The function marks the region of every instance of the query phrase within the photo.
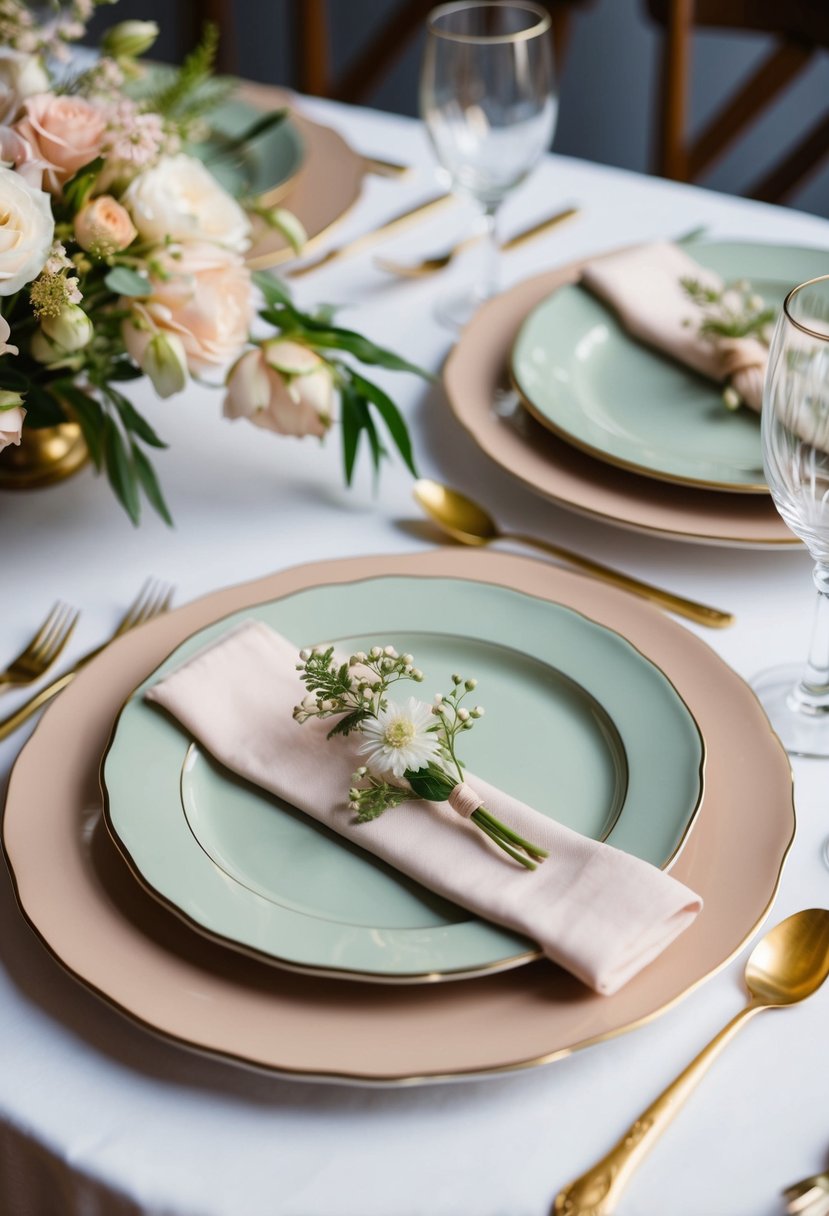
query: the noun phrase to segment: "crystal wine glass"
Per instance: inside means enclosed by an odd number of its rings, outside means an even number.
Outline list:
[[[776,507],[792,531],[804,541],[815,563],[813,577],[818,593],[815,619],[808,658],[804,667],[784,666],[762,673],[751,682],[789,754],[829,758],[829,275],[796,286],[786,297],[771,343],[765,383],[761,428],[765,475]]]
[[[558,103],[554,91],[549,12],[528,0],[518,2],[462,0],[436,7],[427,18],[427,40],[421,74],[420,107],[436,156],[455,192],[475,200],[484,214],[486,242],[486,263],[480,284],[440,303],[437,316],[454,327],[465,325],[481,302],[497,292],[498,247],[496,237],[496,213],[505,196],[525,179],[551,143]]]

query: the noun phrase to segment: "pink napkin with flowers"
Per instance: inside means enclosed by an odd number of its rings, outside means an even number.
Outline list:
[[[627,331],[637,339],[720,384],[729,384],[747,405],[759,412],[761,408],[768,347],[754,337],[731,338],[702,336],[698,330],[704,317],[702,307],[693,301],[682,286],[682,279],[695,279],[704,287],[722,291],[723,282],[718,275],[697,263],[677,245],[664,241],[627,249],[597,259],[583,267],[581,283],[611,308]]]
[[[410,801],[365,824],[357,824],[346,805],[352,772],[362,764],[359,735],[325,739],[332,722],[315,719],[299,727],[291,713],[306,693],[296,670],[297,648],[262,622],[248,620],[205,648],[147,691],[146,696],[168,710],[209,753],[237,775],[286,800],[321,823],[432,890],[481,917],[534,939],[548,957],[603,995],[613,993],[653,960],[693,922],[703,903],[699,897],[668,874],[639,859],[577,834],[474,776],[467,779],[494,814],[551,854],[534,872],[526,871],[492,845],[484,835],[447,805]]]

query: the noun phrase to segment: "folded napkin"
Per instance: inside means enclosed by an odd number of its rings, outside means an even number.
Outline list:
[[[713,272],[702,267],[677,246],[666,242],[656,242],[604,256],[585,266],[582,273],[582,284],[608,304],[631,335],[720,384],[730,383],[743,401],[759,413],[762,405],[764,379],[768,352],[766,346],[755,338],[709,338],[698,333],[704,310],[688,296],[681,284],[682,278],[694,278],[705,287],[721,290],[724,282]]]
[[[300,726],[292,719],[292,709],[306,693],[296,669],[298,649],[263,623],[251,620],[240,625],[153,686],[145,695],[165,708],[218,760],[235,773],[278,796],[437,893],[483,917],[536,940],[547,956],[602,994],[615,992],[689,926],[702,906],[699,896],[654,866],[565,828],[476,777],[467,778],[493,814],[551,854],[534,872],[525,870],[492,845],[482,832],[446,805],[413,801],[391,809],[371,823],[357,824],[346,804],[354,770],[362,763],[360,734],[326,740],[332,722],[313,719]]]

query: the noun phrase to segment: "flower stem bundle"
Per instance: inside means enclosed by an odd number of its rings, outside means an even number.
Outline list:
[[[451,691],[436,694],[431,705],[410,696],[405,703],[392,700],[387,694],[392,685],[404,680],[422,683],[423,677],[411,654],[400,655],[392,645],[375,646],[367,653],[359,650],[344,662],[335,658],[333,646],[300,650],[297,668],[308,693],[294,710],[294,719],[301,724],[312,718],[337,718],[327,738],[359,732],[365,738],[359,750],[367,759],[355,772],[347,803],[359,823],[371,822],[390,808],[415,799],[449,803],[517,863],[531,870],[548,854],[501,822],[481,804],[465,781],[463,765],[457,753],[457,739],[484,715],[483,707],[463,704],[478,682],[453,673]]]

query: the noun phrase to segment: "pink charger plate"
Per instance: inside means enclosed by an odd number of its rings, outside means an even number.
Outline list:
[[[751,690],[711,649],[673,620],[633,596],[544,563],[504,554],[450,549],[414,555],[348,559],[298,567],[244,585],[215,592],[124,636],[87,667],[49,709],[13,767],[5,810],[3,838],[19,904],[27,920],[60,964],[106,1001],[150,1030],[193,1048],[281,1074],[367,1083],[408,1083],[495,1073],[547,1062],[642,1024],[667,1008],[723,966],[756,931],[770,909],[795,826],[790,764]],[[229,613],[310,587],[381,576],[448,577],[498,584],[572,607],[622,634],[664,671],[683,697],[702,731],[707,751],[703,806],[672,871],[702,895],[706,906],[694,924],[664,955],[612,998],[598,996],[545,961],[506,973],[454,984],[402,988],[306,977],[282,971],[204,939],[159,905],[136,883],[110,843],[102,821],[97,770],[115,715],[131,692],[183,639]]]

